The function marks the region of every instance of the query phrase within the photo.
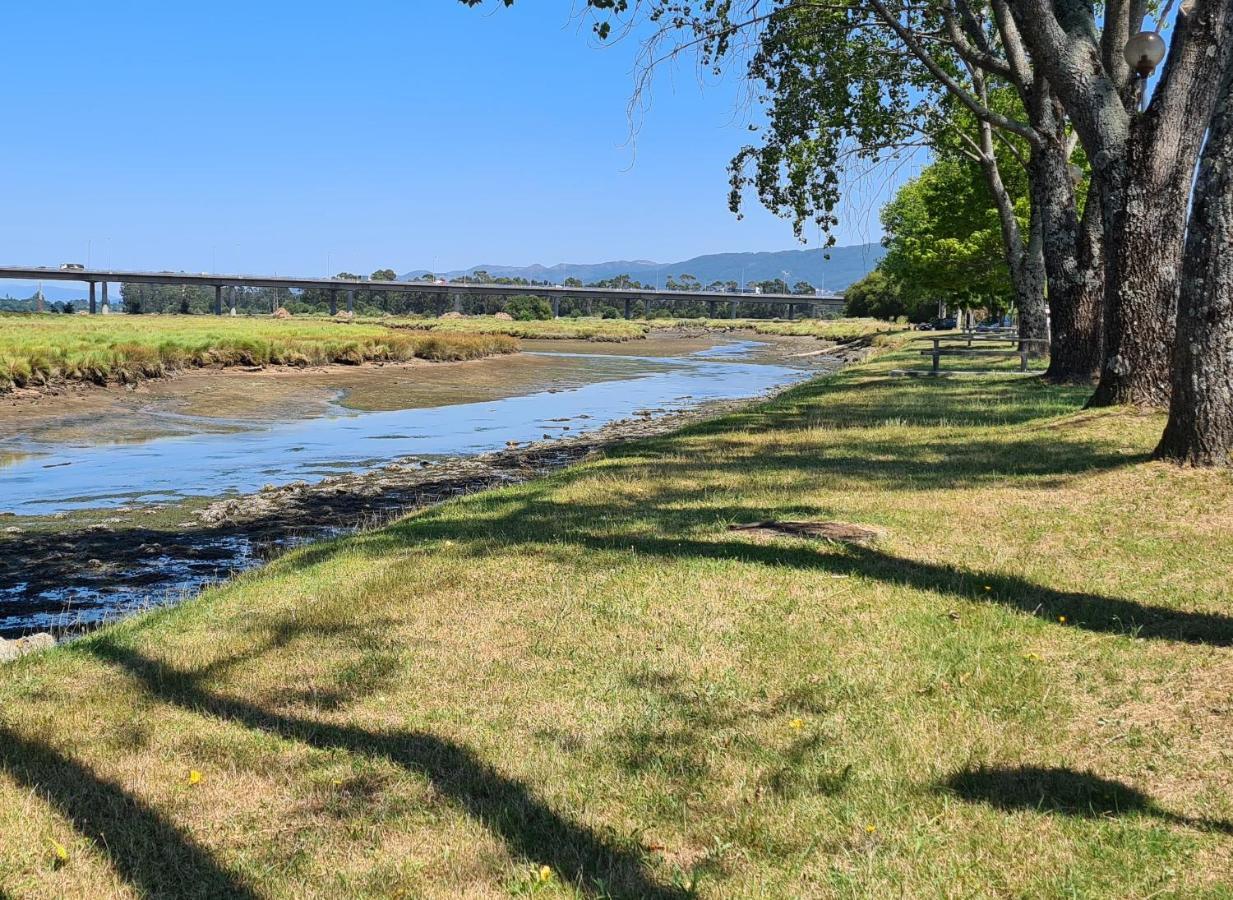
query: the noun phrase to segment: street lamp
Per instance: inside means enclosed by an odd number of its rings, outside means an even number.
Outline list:
[[[1130,38],[1125,46],[1123,54],[1127,63],[1140,79],[1145,80],[1150,77],[1165,57],[1166,49],[1165,43],[1159,34],[1154,31],[1142,31]]]
[[[1137,85],[1140,111],[1146,109],[1147,101],[1146,83],[1166,55],[1166,44],[1156,31],[1142,31],[1128,39],[1123,52],[1124,59],[1137,76]]]

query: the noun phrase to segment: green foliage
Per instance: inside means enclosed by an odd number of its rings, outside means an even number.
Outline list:
[[[523,321],[545,320],[553,317],[551,304],[542,297],[527,295],[518,295],[510,298],[504,310],[516,320]]]
[[[881,212],[888,252],[879,269],[900,285],[910,315],[913,303],[933,303],[939,300],[962,307],[984,306],[996,309],[1006,308],[1013,297],[998,216],[978,167],[965,161],[942,159],[926,167],[919,176],[903,186]],[[1020,196],[1016,208],[1022,221],[1028,216],[1028,198]]]
[[[871,317],[887,320],[893,320],[900,316],[906,315],[907,311],[899,284],[879,269],[875,269],[862,279],[845,289],[845,315],[852,317]]]

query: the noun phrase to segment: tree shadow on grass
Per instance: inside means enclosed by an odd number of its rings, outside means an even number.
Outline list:
[[[549,865],[564,880],[591,896],[679,899],[687,894],[676,888],[659,884],[645,868],[640,852],[620,846],[589,827],[571,822],[551,809],[522,781],[504,776],[463,746],[422,731],[373,731],[277,713],[237,699],[216,694],[201,685],[201,676],[146,657],[106,636],[89,641],[89,649],[99,658],[120,667],[158,700],[323,750],[342,750],[364,756],[382,758],[427,778],[435,789],[504,841],[512,853],[532,863]]]
[[[940,785],[941,789],[951,792],[969,802],[980,802],[1008,812],[1028,810],[1085,818],[1108,818],[1131,815],[1151,816],[1171,823],[1233,835],[1233,823],[1175,814],[1163,809],[1149,795],[1119,781],[1070,769],[1026,766],[982,768],[960,771]]]
[[[42,743],[24,737],[0,725],[0,766],[10,777],[49,802],[108,857],[116,872],[144,896],[255,898],[259,896],[241,878],[222,867],[208,851],[132,793],[92,772],[88,766],[70,759]]]
[[[650,555],[738,560],[768,565],[822,570],[837,574],[867,578],[966,599],[1008,606],[1055,623],[1061,615],[1069,626],[1095,631],[1219,646],[1233,646],[1233,617],[1222,614],[1173,609],[1081,591],[1063,591],[1043,586],[1019,577],[969,571],[953,566],[895,557],[872,547],[824,545],[816,548],[795,543],[763,544],[734,541],[675,540],[637,536],[613,537],[575,533],[572,540],[594,549],[633,551]]]

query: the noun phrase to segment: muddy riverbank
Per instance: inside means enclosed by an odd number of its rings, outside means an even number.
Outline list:
[[[62,634],[89,629],[105,621],[195,593],[205,585],[255,566],[293,546],[389,521],[412,510],[475,491],[528,480],[584,459],[622,442],[663,433],[741,406],[783,387],[738,400],[710,400],[673,410],[650,408],[591,428],[584,413],[536,439],[482,454],[440,457],[404,454],[372,469],[333,474],[312,482],[301,480],[222,498],[196,497],[173,503],[142,503],[45,516],[0,518],[0,636],[11,637],[45,629]],[[864,353],[859,348],[838,348],[833,356],[810,359],[811,371],[830,371]],[[772,353],[802,352],[797,348],[777,343]],[[723,344],[708,349],[723,352]]]

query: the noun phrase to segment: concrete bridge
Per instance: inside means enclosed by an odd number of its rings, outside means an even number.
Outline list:
[[[640,300],[649,308],[653,304],[706,303],[710,318],[725,304],[735,319],[741,303],[767,304],[782,308],[790,320],[800,311],[815,316],[821,311],[830,314],[842,314],[844,298],[839,294],[800,295],[580,287],[483,284],[450,282],[377,281],[366,279],[311,278],[279,276],[232,275],[201,273],[128,271],[91,268],[63,268],[0,266],[0,279],[85,282],[89,287],[89,312],[97,312],[96,288],[101,284],[101,301],[104,309],[109,308],[108,283],[165,284],[214,287],[214,314],[224,314],[223,291],[228,287],[279,288],[294,290],[322,290],[328,292],[331,314],[338,311],[340,297],[344,298],[348,311],[353,309],[355,292],[397,292],[452,296],[457,310],[463,295],[507,297],[522,295],[540,296],[550,300],[555,317],[562,299],[582,300],[589,314],[594,301],[624,309],[625,318],[632,318],[632,305]]]

